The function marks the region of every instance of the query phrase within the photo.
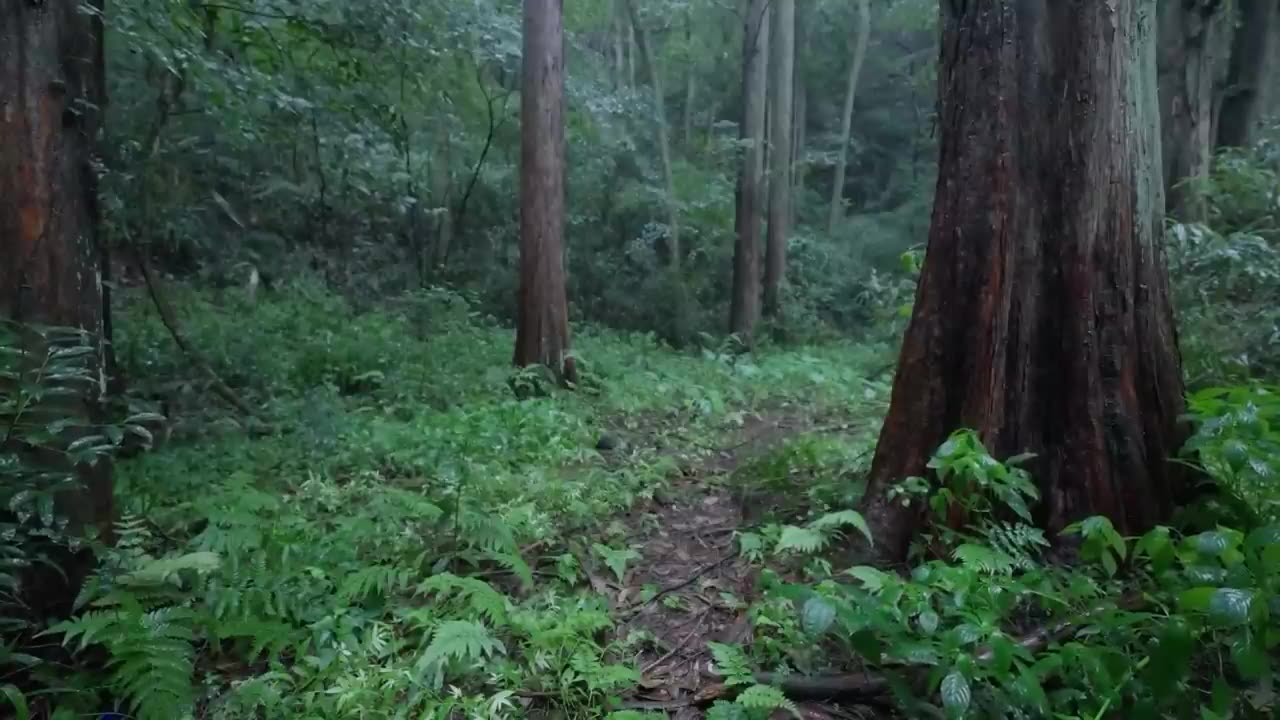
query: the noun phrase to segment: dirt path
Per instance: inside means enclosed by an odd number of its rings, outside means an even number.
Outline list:
[[[800,420],[786,412],[749,417],[735,439],[722,450],[682,460],[685,472],[669,491],[629,513],[627,518],[628,544],[640,553],[616,598],[619,638],[641,630],[654,638],[637,659],[643,679],[626,704],[632,709],[663,711],[678,720],[703,717],[705,706],[723,690],[712,670],[712,656],[707,642],[749,643],[751,628],[746,612],[754,593],[757,570],[738,555],[734,533],[743,523],[741,503],[730,484],[724,481],[741,463],[812,427],[812,421]]]

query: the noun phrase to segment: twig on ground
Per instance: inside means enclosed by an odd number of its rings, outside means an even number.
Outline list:
[[[697,626],[692,630],[678,643],[669,651],[657,659],[645,665],[641,670],[641,675],[647,674],[648,672],[670,659],[686,647],[691,639],[701,631],[705,617],[708,611],[704,611],[699,615]]]
[[[639,604],[626,609],[623,619],[628,619],[636,614],[645,607],[655,602],[662,597],[682,589],[692,584],[702,576],[736,557],[736,552],[730,552],[721,558],[698,569],[684,580],[660,590],[647,600]]]

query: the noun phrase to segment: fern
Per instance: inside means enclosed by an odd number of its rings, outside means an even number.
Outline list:
[[[865,536],[869,543],[873,541],[870,529],[862,514],[853,510],[844,510],[826,514],[818,518],[809,524],[810,529],[820,532],[835,530],[848,526],[852,526]]]
[[[1002,551],[985,546],[971,543],[959,545],[952,553],[953,558],[967,568],[973,569],[986,574],[1007,575],[1013,572],[1015,565],[1015,559]]]
[[[712,653],[715,664],[716,672],[724,678],[727,685],[751,684],[753,671],[747,658],[739,647],[715,642],[708,642],[707,644]]]
[[[829,540],[824,534],[811,528],[788,525],[783,527],[780,537],[775,547],[775,552],[779,554],[789,551],[801,553],[813,553],[821,550],[828,544]]]
[[[97,642],[105,647],[111,657],[106,666],[110,673],[109,686],[128,701],[131,712],[140,720],[173,720],[191,711],[192,703],[194,612],[184,608],[163,608],[146,612],[135,604],[120,609],[93,611],[51,627],[46,633],[63,633],[63,646],[69,646],[79,639],[77,653]]]
[[[412,574],[406,569],[382,565],[375,565],[362,568],[347,576],[339,588],[338,595],[340,599],[346,602],[353,600],[366,598],[372,594],[385,598],[408,587]]]
[[[475,622],[460,620],[451,620],[443,623],[436,628],[431,641],[416,664],[417,670],[429,679],[431,687],[438,688],[443,685],[443,673],[445,664],[450,660],[465,661],[475,661],[484,660],[493,655],[505,652],[503,644],[493,636],[485,626]]]
[[[486,582],[478,579],[461,577],[446,573],[427,578],[417,586],[416,593],[422,595],[437,594],[439,600],[443,601],[453,596],[464,602],[471,611],[499,626],[506,625],[512,607],[509,599]]]
[[[980,529],[980,534],[988,546],[1010,558],[1016,570],[1029,570],[1038,566],[1043,550],[1050,545],[1042,530],[1028,525],[1003,522],[994,522]]]
[[[797,707],[777,688],[767,685],[757,684],[749,687],[738,696],[736,702],[746,708],[750,709],[770,711],[778,709],[786,709],[795,717],[801,717]]]

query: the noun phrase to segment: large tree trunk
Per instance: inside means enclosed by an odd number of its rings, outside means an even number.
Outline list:
[[[520,289],[514,364],[520,367],[541,364],[550,369],[562,382],[576,382],[576,370],[570,348],[563,256],[564,202],[564,77],[563,0],[525,0],[523,8],[523,59],[521,105],[520,229]]]
[[[765,315],[776,316],[780,310],[780,290],[785,274],[786,252],[790,224],[791,204],[791,166],[795,5],[795,0],[774,0],[775,10],[771,48],[773,78],[771,112],[769,203],[763,294]]]
[[[658,135],[660,158],[664,179],[668,220],[668,246],[670,267],[674,270],[679,270],[681,259],[679,216],[675,192],[673,162],[670,144],[661,74],[655,62],[647,29],[641,24],[635,0],[625,0],[632,26],[635,30],[640,57],[649,77],[653,95],[654,117]]]
[[[1213,125],[1215,100],[1218,87],[1224,82],[1228,65],[1234,17],[1222,0],[1186,0],[1162,3],[1159,8],[1159,89],[1161,116],[1164,183],[1168,213],[1182,220],[1192,221],[1204,219],[1205,209],[1194,186],[1195,181],[1207,177],[1214,147]]]
[[[1280,0],[1237,0],[1239,8],[1239,24],[1234,37],[1226,88],[1222,101],[1217,130],[1217,144],[1226,147],[1243,147],[1252,144],[1261,120],[1268,107],[1268,94],[1280,92],[1275,86],[1280,83],[1274,75],[1276,68],[1269,66],[1273,58],[1271,44],[1277,38],[1272,26],[1280,20]]]
[[[0,0],[0,157],[0,320],[84,329],[96,349],[88,359],[98,380],[65,407],[70,418],[85,427],[100,422],[107,385],[107,337],[103,282],[105,250],[99,232],[94,152],[101,126],[101,109],[105,102],[103,79],[101,2],[92,5],[98,14],[84,13],[76,0],[53,0],[39,4],[23,0]],[[110,539],[113,508],[111,465],[105,457],[92,466],[74,468],[82,480],[81,489],[62,496],[62,508],[74,529],[95,528],[102,537]],[[89,564],[74,561],[64,568],[67,577],[41,572],[36,600],[47,609],[69,602]]]
[[[763,200],[764,142],[770,31],[769,0],[749,0],[744,26],[742,61],[742,116],[739,135],[745,146],[738,175],[736,198],[735,223],[736,236],[734,252],[733,287],[729,329],[749,344],[760,315],[760,263]]]
[[[852,115],[859,81],[869,39],[871,22],[869,0],[857,0],[857,9],[858,23],[855,31],[853,53],[847,78],[841,121],[841,139],[835,169],[828,223],[828,232],[833,234],[844,217],[843,198],[852,128]]]
[[[1163,208],[1156,91],[1154,0],[1064,3],[1045,0],[969,0],[958,13],[944,11],[940,75],[940,167],[927,254],[869,481],[868,511],[878,550],[889,557],[902,557],[922,519],[920,504],[891,503],[885,492],[902,478],[926,475],[926,462],[952,429],[975,428],[995,457],[1028,451],[1038,455],[1029,465],[1044,495],[1036,520],[1052,532],[1085,515],[1105,514],[1122,533],[1139,532],[1168,517],[1183,490],[1184,476],[1170,459],[1182,444],[1183,383],[1160,240]]]

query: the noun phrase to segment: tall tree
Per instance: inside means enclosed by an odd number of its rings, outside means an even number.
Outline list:
[[[683,137],[685,145],[691,147],[693,142],[694,112],[694,106],[696,95],[696,66],[693,61],[694,53],[694,23],[693,6],[689,5],[686,9],[685,21],[686,87],[683,118],[684,120]]]
[[[660,71],[655,62],[648,30],[641,22],[635,0],[625,0],[632,26],[635,30],[639,54],[650,80],[653,98],[653,110],[659,145],[660,158],[664,179],[668,225],[668,250],[670,255],[669,262],[673,269],[678,270],[681,262],[679,215],[675,189],[673,163],[665,105],[665,98]]]
[[[768,220],[765,261],[763,296],[765,315],[776,316],[780,309],[780,289],[785,275],[786,249],[790,225],[791,195],[793,84],[795,12],[795,0],[774,0],[775,12],[771,45],[773,82],[771,86],[770,170]]]
[[[889,500],[887,489],[907,476],[924,476],[931,452],[957,427],[975,428],[993,454],[1037,453],[1029,467],[1043,490],[1037,520],[1052,532],[1087,514],[1105,514],[1124,533],[1138,532],[1167,517],[1183,489],[1184,478],[1170,458],[1182,443],[1183,384],[1161,245],[1163,198],[1160,170],[1153,0],[1076,3],[971,0],[963,4],[943,2],[939,177],[924,267],[869,480],[869,513],[879,551],[900,558],[922,519],[919,505]]]
[[[790,178],[792,187],[791,200],[790,226],[793,231],[797,223],[797,199],[802,196],[806,167],[805,156],[808,103],[807,79],[810,75],[809,69],[806,65],[806,53],[811,12],[815,10],[815,6],[801,2],[796,8],[795,17],[795,52],[792,75],[793,91],[791,167]]]
[[[107,380],[109,330],[103,284],[106,250],[100,238],[94,152],[101,126],[101,108],[104,103],[101,2],[91,3],[86,11],[78,0],[52,0],[38,4],[24,0],[0,0],[0,138],[0,276],[0,319],[24,323],[73,327],[85,331],[95,351],[87,357],[99,380],[68,404],[67,412],[85,426],[100,421]],[[64,510],[75,527],[95,527],[106,538],[112,533],[112,478],[110,464],[103,459],[93,466],[76,468],[83,488],[64,497]],[[74,585],[82,568],[66,568]]]
[[[765,121],[767,101],[767,73],[770,39],[769,0],[748,0],[745,17],[742,45],[742,118],[739,126],[740,138],[744,147],[737,179],[735,219],[736,238],[734,251],[733,286],[729,329],[750,343],[760,312],[760,260],[764,197],[763,188]]]
[[[836,162],[828,222],[828,232],[833,233],[844,216],[843,197],[852,127],[852,116],[857,90],[869,40],[871,26],[870,7],[870,0],[856,0],[856,10],[857,20],[854,35],[852,56],[847,77],[841,119],[840,145]]]
[[[563,256],[565,151],[564,144],[564,75],[563,0],[523,0],[523,55],[521,108],[520,227],[520,284],[514,364],[521,367],[539,364],[546,366],[563,382],[576,382],[576,367],[571,355]]]
[[[1173,215],[1185,220],[1202,220],[1204,209],[1193,186],[1186,183],[1207,176],[1214,146],[1213,121],[1218,88],[1225,80],[1234,22],[1230,7],[1221,0],[1187,0],[1160,4],[1158,19],[1159,54],[1158,62],[1161,115],[1163,168],[1167,210]]]
[[[1274,73],[1279,69],[1271,66],[1274,56],[1271,46],[1280,36],[1274,29],[1275,24],[1280,22],[1280,0],[1237,0],[1239,11],[1239,24],[1234,37],[1225,92],[1222,99],[1216,139],[1220,146],[1246,146],[1251,144],[1268,105],[1268,93],[1280,93]]]

